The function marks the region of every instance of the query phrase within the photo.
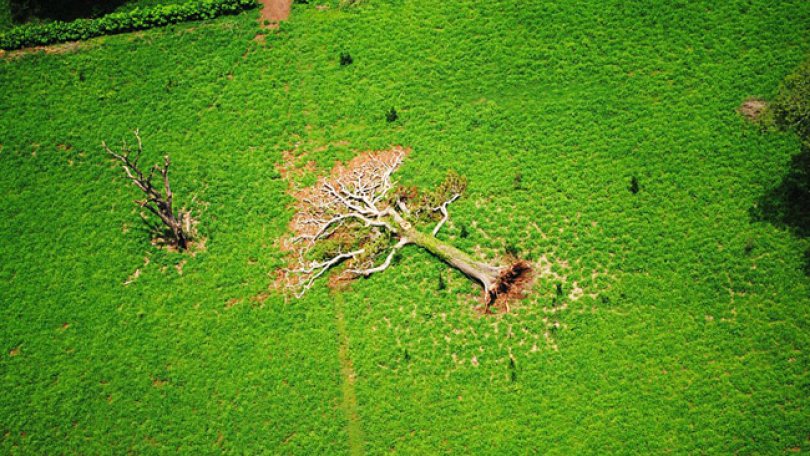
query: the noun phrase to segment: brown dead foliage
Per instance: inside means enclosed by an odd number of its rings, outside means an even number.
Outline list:
[[[758,121],[763,114],[767,111],[768,105],[766,101],[758,98],[750,98],[745,100],[738,109],[738,112],[750,121],[754,122]]]
[[[271,295],[267,292],[261,292],[249,298],[251,299],[249,300],[254,303],[260,307],[263,307],[265,302],[270,296]]]
[[[410,149],[399,146],[395,146],[389,149],[376,151],[369,151],[359,154],[347,163],[336,162],[329,176],[323,177],[313,186],[290,192],[296,201],[295,205],[296,213],[290,223],[290,232],[297,236],[314,234],[319,229],[319,225],[307,222],[319,218],[322,204],[317,204],[331,201],[338,201],[324,189],[324,184],[329,184],[339,188],[339,182],[353,182],[357,176],[362,176],[363,181],[374,182],[380,182],[384,180],[377,175],[384,173],[386,168],[379,167],[378,163],[390,165],[404,158],[410,153]]]

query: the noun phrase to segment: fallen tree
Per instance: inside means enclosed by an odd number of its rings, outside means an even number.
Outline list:
[[[453,172],[434,191],[424,192],[396,185],[391,176],[401,164],[409,151],[398,147],[390,150],[364,153],[345,165],[337,165],[328,176],[320,179],[315,185],[294,193],[296,212],[290,224],[292,235],[283,245],[291,254],[291,263],[283,276],[287,285],[295,290],[297,297],[301,297],[322,276],[339,265],[345,266],[339,274],[346,279],[382,272],[389,268],[395,255],[406,245],[413,244],[423,248],[482,285],[485,308],[488,312],[494,302],[514,295],[527,280],[531,269],[527,262],[513,259],[505,266],[490,265],[476,260],[466,253],[436,237],[449,218],[448,206],[461,197],[466,187],[466,179]],[[436,222],[429,235],[416,227]]]

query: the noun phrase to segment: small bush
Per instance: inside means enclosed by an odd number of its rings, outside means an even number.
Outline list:
[[[517,381],[517,377],[516,366],[513,358],[510,357],[509,363],[510,377],[510,378],[512,382],[516,382]]]
[[[516,173],[513,179],[513,189],[517,191],[522,190],[522,181],[523,177],[521,173]]]
[[[633,176],[630,183],[629,190],[634,195],[638,193],[640,189],[639,183],[638,179],[634,176]]]
[[[746,255],[750,255],[754,248],[754,241],[752,238],[748,238],[746,241],[744,248],[744,251]]]
[[[186,3],[162,5],[146,9],[137,9],[124,13],[114,13],[95,19],[80,19],[70,22],[57,21],[41,24],[28,24],[16,27],[0,35],[0,48],[9,50],[30,46],[50,44],[69,41],[82,40],[97,36],[127,32],[193,20],[209,19],[226,14],[234,14],[257,6],[256,0],[191,0]]]
[[[399,117],[397,112],[395,108],[393,107],[388,111],[386,113],[386,118],[387,122],[391,123],[396,121]]]
[[[341,53],[340,56],[340,65],[343,66],[351,65],[353,63],[353,59],[351,55],[348,53]]]
[[[437,290],[441,291],[446,289],[446,283],[443,277],[441,270],[438,271],[438,275]]]

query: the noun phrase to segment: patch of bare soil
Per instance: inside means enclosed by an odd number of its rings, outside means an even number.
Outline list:
[[[262,5],[260,20],[262,26],[271,29],[277,29],[280,21],[285,20],[289,17],[292,0],[259,0]]]
[[[243,301],[242,300],[241,298],[232,298],[227,301],[226,300],[225,309],[228,310],[234,307]]]
[[[738,109],[738,112],[750,121],[755,122],[759,120],[762,115],[766,112],[768,106],[766,101],[758,98],[750,98],[745,100]]]
[[[264,305],[265,301],[271,296],[268,292],[261,292],[251,297],[250,300],[252,302],[257,306],[261,308],[265,306]]]
[[[76,52],[82,48],[88,47],[87,45],[78,41],[74,41],[70,42],[62,43],[52,45],[42,46],[36,46],[10,51],[0,50],[0,59],[4,58],[13,59],[19,58],[26,55],[42,52],[49,55],[72,53]]]
[[[287,181],[291,189],[295,186],[296,181],[308,173],[315,173],[317,165],[315,161],[311,160],[306,160],[306,152],[299,152],[297,145],[295,149],[283,151],[282,156],[282,162],[276,165],[276,169],[283,179]]]

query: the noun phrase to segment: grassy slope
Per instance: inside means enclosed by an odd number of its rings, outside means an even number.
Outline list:
[[[470,193],[455,205],[445,236],[492,259],[508,242],[533,259],[549,258],[567,295],[575,282],[597,298],[563,299],[552,314],[555,279],[540,277],[534,296],[510,316],[483,319],[470,312],[472,285],[422,252],[409,248],[392,271],[357,283],[343,296],[365,450],[514,452],[518,449],[601,452],[628,447],[641,451],[771,452],[808,445],[808,278],[800,271],[802,242],[764,223],[751,223],[747,211],[765,191],[778,183],[797,144],[789,135],[761,134],[740,120],[733,109],[748,95],[768,96],[810,48],[805,28],[810,9],[803,3],[731,2],[721,7],[696,2],[666,6],[622,2],[556,6],[538,2],[368,2],[344,12],[296,5],[292,19],[260,49],[251,44],[255,14],[93,41],[78,54],[30,57],[0,63],[0,113],[0,258],[0,322],[0,348],[20,354],[0,357],[1,449],[99,451],[104,448],[209,450],[348,451],[334,309],[324,288],[292,304],[272,295],[262,304],[251,298],[263,292],[280,257],[273,243],[287,222],[285,186],[272,167],[295,141],[323,167],[356,151],[402,143],[415,149],[400,175],[407,184],[432,185],[451,167],[469,176]],[[173,156],[176,193],[207,202],[202,225],[209,249],[175,271],[182,258],[147,247],[129,202],[134,195],[96,145],[102,139],[118,138],[140,126],[153,160],[166,151]],[[350,51],[356,63],[342,69],[336,62],[340,51]],[[639,176],[642,191],[635,197],[626,190],[631,175]],[[393,104],[402,118],[386,125],[383,112]],[[138,267],[143,275],[128,288],[120,285]],[[441,272],[449,288],[435,290]],[[522,190],[512,183],[522,173]]]

